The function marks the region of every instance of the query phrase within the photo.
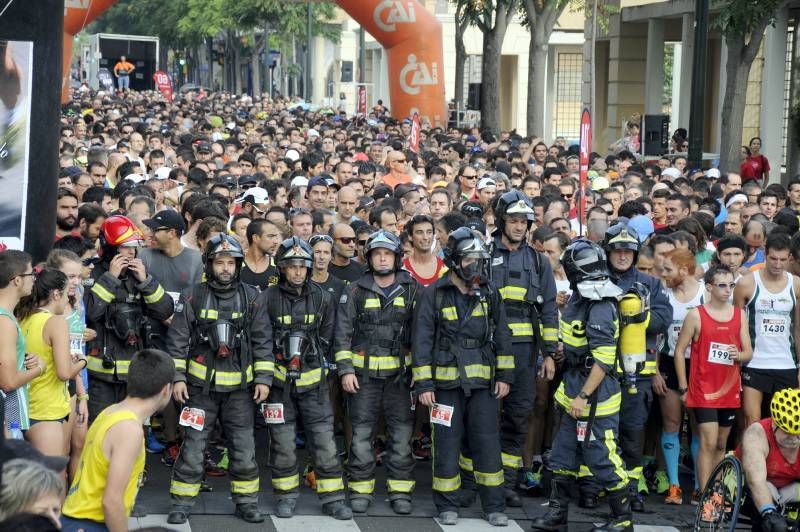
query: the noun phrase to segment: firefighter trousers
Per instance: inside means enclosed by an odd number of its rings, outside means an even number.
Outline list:
[[[411,409],[410,389],[403,378],[390,377],[381,379],[358,376],[360,388],[356,394],[348,394],[347,401],[352,427],[352,436],[347,467],[348,487],[351,498],[363,498],[372,500],[375,486],[375,458],[372,443],[381,413],[385,418],[387,437],[387,452],[385,462],[389,500],[410,499],[415,483],[413,479],[414,460],[412,456],[411,444],[414,422],[414,413]]]
[[[502,400],[500,414],[500,433],[501,457],[505,478],[505,489],[515,489],[519,470],[522,468],[522,452],[527,435],[529,419],[533,410],[536,394],[537,367],[531,363],[532,344],[527,343],[514,344],[515,358],[514,380],[508,395]],[[467,468],[462,468],[462,490],[472,490],[476,488],[472,472]],[[462,462],[468,463],[471,458],[471,452],[467,441],[463,441],[462,446]]]
[[[623,384],[621,407],[619,415],[618,444],[619,453],[628,475],[631,493],[636,493],[638,489],[638,484],[643,472],[643,440],[644,432],[653,402],[652,378],[639,376],[636,382],[636,393],[630,393]],[[595,480],[586,467],[582,467],[579,476],[581,493],[589,495],[598,495],[602,488]]]
[[[486,514],[505,511],[504,480],[500,451],[500,442],[498,433],[499,415],[499,401],[493,396],[488,388],[472,390],[468,397],[461,388],[446,390],[436,389],[436,403],[453,407],[451,426],[433,424],[433,498],[438,512],[459,510],[458,490],[461,486],[460,468],[472,470],[481,500],[483,510]],[[473,449],[472,456],[467,464],[460,452],[463,439]]]
[[[272,477],[272,483],[277,500],[298,498],[300,480],[298,470],[295,439],[297,418],[300,416],[313,461],[318,495],[323,504],[345,499],[344,484],[334,434],[332,407],[327,389],[323,390],[316,388],[299,394],[293,385],[290,389],[275,387],[271,388],[267,403],[283,404],[284,423],[268,424],[270,439],[270,466]]]
[[[591,424],[591,436],[585,421],[578,421],[565,412],[561,417],[557,433],[554,438],[550,459],[550,469],[557,475],[564,475],[576,478],[582,465],[588,469],[602,488],[608,491],[620,490],[627,486],[628,479],[624,464],[617,450],[617,435],[619,420],[619,414],[595,418]],[[581,437],[590,439],[587,443],[579,440],[579,422],[587,433]]]
[[[254,415],[254,406],[251,390],[245,389],[228,392],[215,392],[203,393],[202,387],[187,385],[189,397],[184,406],[204,411],[204,424],[201,430],[186,426],[184,440],[173,469],[170,491],[173,506],[187,510],[191,509],[200,490],[204,469],[204,456],[208,438],[213,430],[218,418],[229,446],[229,472],[231,479],[231,487],[232,499],[235,504],[257,503],[259,487],[258,467],[256,461],[253,429]]]

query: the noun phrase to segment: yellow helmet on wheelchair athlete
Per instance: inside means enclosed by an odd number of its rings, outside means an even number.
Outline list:
[[[783,389],[775,393],[771,401],[770,408],[771,417],[775,425],[786,433],[793,435],[800,435],[800,389]]]

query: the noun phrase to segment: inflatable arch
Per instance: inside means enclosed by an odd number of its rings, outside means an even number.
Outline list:
[[[433,124],[445,126],[447,119],[443,65],[443,51],[442,28],[440,23],[418,0],[336,0],[337,4],[358,22],[386,49],[390,78],[390,108],[394,116],[400,118],[410,116],[417,112]],[[68,100],[68,79],[73,37],[92,21],[112,5],[117,0],[65,0],[63,48],[64,70],[62,101]]]

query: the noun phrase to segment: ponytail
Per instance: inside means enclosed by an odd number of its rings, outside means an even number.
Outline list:
[[[66,290],[68,283],[67,276],[62,272],[56,269],[41,269],[37,268],[36,276],[31,294],[22,298],[19,302],[15,309],[15,315],[20,322],[34,313],[37,308],[45,304],[49,301],[51,294],[54,290]]]

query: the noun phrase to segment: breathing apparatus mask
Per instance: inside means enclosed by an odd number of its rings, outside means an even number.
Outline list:
[[[300,379],[302,371],[302,363],[303,359],[311,350],[312,345],[310,339],[306,333],[300,330],[287,332],[283,337],[281,343],[281,348],[282,352],[278,357],[286,362],[287,370],[287,377],[293,380]]]
[[[238,346],[239,336],[236,325],[227,320],[220,319],[212,323],[208,330],[208,342],[212,350],[218,358],[224,359],[229,358]]]

